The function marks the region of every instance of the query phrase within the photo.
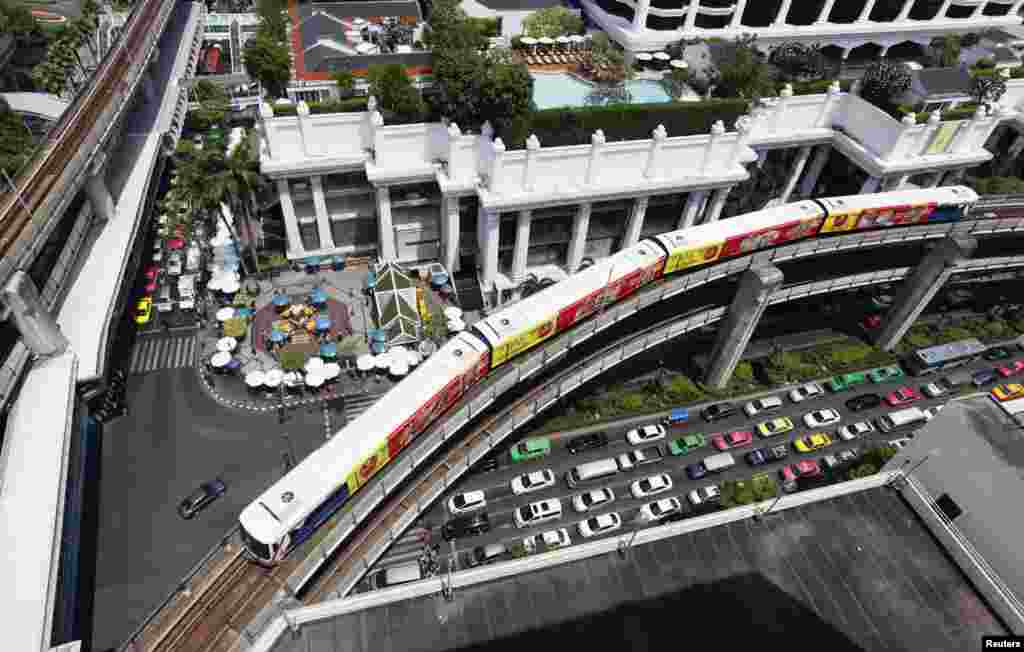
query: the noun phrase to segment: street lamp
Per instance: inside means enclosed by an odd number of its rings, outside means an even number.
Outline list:
[[[281,433],[281,437],[285,440],[288,448],[287,453],[289,459],[289,463],[287,468],[290,470],[295,464],[295,456],[292,444],[290,437],[287,433]]]

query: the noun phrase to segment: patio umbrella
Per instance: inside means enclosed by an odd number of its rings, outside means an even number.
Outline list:
[[[318,387],[322,386],[324,382],[324,378],[320,375],[316,374],[308,374],[305,379],[306,385],[312,387]]]
[[[568,36],[562,36],[556,37],[556,41],[559,45],[567,47],[571,40]]]
[[[312,374],[316,374],[320,372],[323,368],[324,364],[322,360],[317,357],[313,357],[308,360],[305,365],[305,369],[307,373]]]
[[[232,337],[223,337],[218,340],[216,345],[219,352],[220,351],[229,352],[234,351],[237,346],[237,340]]]
[[[681,69],[687,69],[688,65],[685,61],[681,60],[672,60],[668,63],[672,68]]]
[[[459,307],[451,306],[444,309],[444,314],[447,319],[452,320],[461,319],[463,312]]]
[[[357,369],[360,371],[368,371],[375,367],[375,363],[374,356],[370,354],[363,354],[358,357],[356,361]]]
[[[645,62],[650,62],[653,58],[650,53],[641,52],[635,55],[635,60]]]
[[[290,300],[288,296],[281,294],[276,294],[272,300],[272,304],[276,307],[282,307],[290,304]]]
[[[311,303],[318,304],[324,303],[327,299],[327,295],[323,290],[319,288],[315,288],[310,294],[310,299]]]
[[[234,308],[229,307],[225,307],[218,310],[216,314],[217,320],[223,322],[228,320],[234,318],[235,314]]]
[[[274,388],[278,387],[283,380],[284,374],[282,370],[274,368],[265,373],[264,378],[264,383],[267,387]]]
[[[421,360],[421,355],[416,351],[410,350],[407,355],[407,359],[410,366],[414,366],[418,364]]]
[[[245,382],[251,388],[256,388],[264,384],[266,379],[264,375],[261,371],[252,371],[246,375]]]
[[[332,362],[332,363],[325,364],[322,373],[323,377],[328,380],[336,378],[340,375],[341,371],[340,365]]]
[[[653,58],[659,61],[668,61],[671,59],[670,55],[664,52],[658,52],[653,54]]]
[[[273,343],[281,343],[285,341],[287,337],[286,334],[278,330],[273,330],[270,335],[270,338]]]
[[[210,360],[211,365],[216,368],[221,368],[227,366],[232,359],[229,353],[223,351],[219,351],[213,355]]]
[[[580,35],[573,35],[568,38],[578,47],[583,44],[586,40],[584,36]]]
[[[332,325],[332,322],[328,317],[317,317],[315,322],[316,330],[321,331],[326,331],[330,329]]]
[[[176,250],[184,248],[185,244],[184,240],[180,238],[175,238],[168,241],[168,247],[173,250]]]
[[[332,358],[337,355],[337,344],[334,342],[325,342],[320,345],[320,356]]]
[[[240,286],[239,281],[231,280],[224,283],[221,287],[221,291],[227,294],[234,294],[240,290]]]
[[[385,369],[389,368],[392,362],[391,356],[387,353],[383,353],[376,356],[375,361],[375,367],[378,369]]]
[[[532,46],[536,45],[539,41],[533,37],[525,36],[520,39],[520,41],[523,45]]]
[[[555,40],[549,37],[542,37],[537,41],[542,45],[550,47],[555,44]]]
[[[389,367],[389,374],[400,377],[408,374],[409,368],[408,364],[403,360],[394,360]]]

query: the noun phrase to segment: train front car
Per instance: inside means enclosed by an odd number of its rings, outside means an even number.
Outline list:
[[[460,397],[489,371],[489,353],[487,345],[476,337],[463,333],[452,339],[362,414],[305,459],[243,510],[239,518],[243,540],[251,558],[260,563],[269,565],[278,562],[328,521],[344,503]]]
[[[828,210],[828,216],[821,230],[822,234],[840,233],[871,229],[934,223],[959,221],[978,199],[978,195],[966,186],[950,186],[941,188],[908,190],[859,195],[824,198],[817,200]]]

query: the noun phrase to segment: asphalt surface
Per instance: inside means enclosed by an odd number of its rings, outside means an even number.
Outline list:
[[[937,377],[907,378],[899,382],[863,385],[837,394],[827,393],[822,397],[795,404],[780,393],[758,394],[735,401],[741,405],[755,396],[778,395],[783,398],[783,408],[750,420],[745,414],[710,424],[704,422],[697,413],[699,404],[691,407],[691,420],[686,426],[670,428],[666,438],[656,443],[667,453],[661,461],[623,471],[607,480],[573,490],[568,487],[564,478],[573,467],[586,462],[615,457],[622,453],[652,445],[631,446],[624,437],[630,426],[608,427],[601,425],[584,430],[603,430],[611,441],[605,448],[571,455],[565,447],[567,441],[583,432],[558,433],[550,437],[552,448],[551,455],[538,459],[513,464],[507,452],[500,455],[501,466],[495,471],[471,473],[444,495],[412,526],[430,533],[429,544],[439,543],[444,569],[452,547],[441,539],[440,528],[448,518],[447,498],[462,492],[483,490],[487,501],[486,509],[493,529],[485,534],[456,540],[457,568],[465,568],[467,556],[477,547],[500,542],[508,546],[528,536],[556,528],[567,528],[574,544],[585,540],[576,529],[577,523],[589,517],[615,511],[622,517],[622,530],[604,536],[614,536],[644,525],[635,523],[639,508],[649,502],[671,496],[678,497],[688,515],[706,513],[688,504],[687,495],[691,490],[726,481],[746,479],[757,473],[768,473],[778,481],[778,471],[782,466],[806,459],[821,461],[824,456],[848,449],[861,449],[907,436],[908,431],[874,432],[861,439],[845,442],[835,433],[838,427],[860,421],[873,421],[876,417],[899,408],[884,407],[852,413],[844,402],[861,393],[877,393],[883,396],[907,384],[917,388]],[[685,467],[719,451],[711,446],[710,435],[733,430],[754,430],[754,440],[751,445],[731,451],[738,462],[736,466],[722,473],[693,481],[686,476]],[[563,515],[560,519],[529,528],[516,528],[512,511],[522,506],[547,498],[557,498],[562,502]],[[553,487],[518,496],[512,492],[510,483],[516,476],[543,469],[553,470],[556,480]],[[637,479],[668,472],[673,482],[673,489],[651,498],[634,499],[628,486]],[[611,488],[616,499],[584,514],[577,513],[570,502],[574,495],[601,487]],[[375,568],[384,568],[416,559],[422,550],[422,543],[408,539],[380,559]],[[774,446],[781,443],[787,444],[790,456],[785,460],[755,467],[747,464],[746,453],[757,448]],[[668,456],[667,441],[695,432],[703,433],[708,441],[707,447],[679,456]],[[798,454],[791,443],[799,437],[823,430],[829,432],[835,442],[827,448],[813,453]],[[764,439],[755,430],[755,424],[777,416],[790,416],[795,427],[791,432]],[[808,428],[803,422],[804,414],[825,408],[836,409],[843,418],[839,424],[826,428]],[[949,396],[917,401],[912,405],[924,408],[945,403]],[[966,367],[973,370],[991,368],[1002,363],[981,360]],[[1024,358],[1024,354],[1017,352],[1016,360]]]

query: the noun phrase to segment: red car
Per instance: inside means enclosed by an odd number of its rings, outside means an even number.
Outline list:
[[[712,444],[719,450],[726,450],[746,446],[751,444],[753,440],[753,433],[750,431],[733,431],[728,433],[720,433],[712,436]]]
[[[154,280],[150,280],[144,285],[144,289],[145,295],[150,296],[154,294],[158,286],[157,282]]]
[[[783,482],[783,488],[788,491],[792,491],[796,488],[795,484],[798,478],[815,477],[822,475],[821,469],[817,462],[813,460],[803,460],[794,464],[784,466],[779,472],[781,478]]]
[[[862,320],[862,324],[863,328],[869,330],[877,328],[881,325],[881,317],[877,315],[873,315],[866,317]]]
[[[894,407],[906,405],[922,398],[922,395],[915,389],[908,386],[900,388],[886,396],[886,401],[889,405]]]
[[[158,274],[160,269],[158,265],[149,265],[145,270],[144,274],[146,279],[151,281],[155,279]]]
[[[1006,378],[1020,374],[1024,371],[1024,361],[1015,361],[1004,366],[997,367],[996,371],[1001,377]]]

